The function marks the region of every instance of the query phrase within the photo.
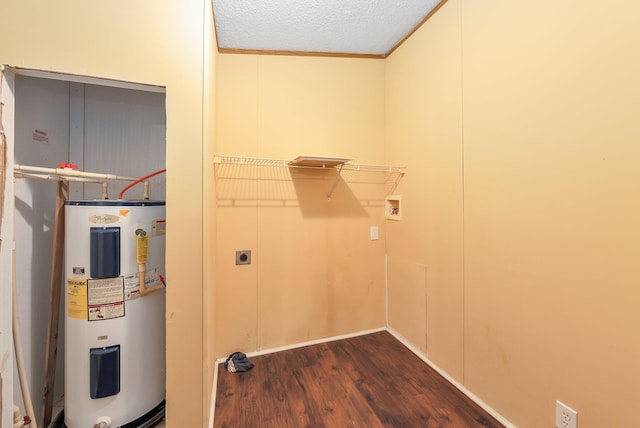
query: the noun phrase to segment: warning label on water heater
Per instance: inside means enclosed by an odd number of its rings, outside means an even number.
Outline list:
[[[153,220],[152,223],[152,236],[159,236],[166,235],[166,220]]]
[[[118,303],[110,304],[93,306],[89,306],[88,317],[88,321],[93,321],[123,317],[124,315],[124,305],[123,301]]]
[[[125,300],[132,300],[140,297],[140,278],[138,272],[124,276],[124,282]],[[158,270],[155,268],[145,271],[145,283],[146,287],[152,287],[161,284],[161,280],[159,278]]]
[[[124,277],[115,277],[117,278],[91,279],[87,281],[88,321],[94,321],[121,317],[125,315],[124,296]]]

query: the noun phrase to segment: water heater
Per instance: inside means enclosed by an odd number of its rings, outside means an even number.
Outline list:
[[[129,427],[141,426],[155,418],[161,418],[164,410],[165,386],[165,293],[164,285],[165,249],[165,203],[156,201],[95,200],[91,201],[67,201],[65,208],[65,273],[66,285],[65,328],[65,402],[64,415],[65,425],[70,428],[84,428],[96,426]]]

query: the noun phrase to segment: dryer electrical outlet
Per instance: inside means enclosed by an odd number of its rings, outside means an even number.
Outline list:
[[[244,265],[251,264],[251,250],[237,250],[236,253],[235,264],[238,265]]]

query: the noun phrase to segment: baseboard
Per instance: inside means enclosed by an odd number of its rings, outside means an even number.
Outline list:
[[[269,348],[257,351],[244,353],[249,357],[269,354],[298,348],[341,340],[360,336],[387,330],[384,326],[376,329],[367,330],[341,335],[322,338],[309,341],[292,344],[279,347]],[[218,365],[225,362],[226,357],[223,357],[216,360],[216,365]]]
[[[451,376],[445,371],[429,360],[425,354],[397,331],[391,327],[387,327],[386,330],[399,341],[427,364],[456,388],[507,428],[517,428],[516,426],[507,420],[496,411],[485,403],[462,384]]]

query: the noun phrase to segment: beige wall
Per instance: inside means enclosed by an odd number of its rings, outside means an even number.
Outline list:
[[[205,37],[204,58],[205,62],[204,91],[204,142],[202,156],[203,182],[203,201],[204,207],[203,216],[205,220],[203,226],[203,235],[207,237],[204,241],[203,270],[204,274],[203,297],[202,301],[205,302],[203,325],[203,339],[204,349],[203,360],[206,370],[205,382],[202,383],[205,409],[205,414],[210,410],[214,385],[213,384],[215,365],[216,345],[214,323],[214,311],[210,309],[215,308],[215,255],[217,235],[216,222],[216,207],[214,187],[214,171],[212,159],[216,151],[217,116],[217,80],[216,75],[218,54],[215,28],[213,20],[205,20]],[[212,16],[212,3],[205,1],[205,16]]]
[[[463,383],[469,389],[518,427],[553,426],[556,398],[578,410],[581,428],[640,425],[635,406],[640,373],[635,367],[640,358],[637,327],[640,323],[638,252],[640,203],[638,199],[640,115],[640,61],[635,53],[640,37],[637,21],[640,5],[635,2],[524,2],[451,0],[387,61],[387,161],[422,158],[412,164],[401,186],[406,220],[387,228],[389,261],[404,257],[410,248],[416,256],[404,267],[410,272],[426,265],[427,355]],[[420,273],[394,273],[390,265],[390,325],[424,348],[424,317],[411,299],[422,300],[425,288]],[[404,306],[412,309],[415,317],[400,316]]]
[[[389,300],[389,324],[423,351],[443,369],[458,379],[462,378],[463,357],[462,194],[462,105],[459,13],[453,5],[446,5],[386,61],[386,156],[389,163],[407,164],[407,174],[396,191],[402,195],[402,220],[387,222]]]
[[[207,1],[197,0],[168,3],[142,1],[134,3],[118,0],[99,4],[81,1],[51,2],[0,2],[0,16],[5,18],[0,28],[0,62],[16,66],[166,86],[167,132],[167,233],[167,278],[172,285],[167,290],[167,421],[169,426],[181,426],[186,419],[194,426],[203,426],[209,406],[204,403],[202,390],[211,384],[205,375],[206,360],[203,345],[203,189],[203,99],[205,22],[212,15],[205,13]]]
[[[220,357],[237,350],[252,351],[385,326],[384,292],[384,240],[370,241],[369,226],[378,226],[383,237],[384,173],[343,172],[330,202],[325,200],[335,173],[299,169],[218,165],[216,169],[217,223],[216,297],[215,308],[216,353]],[[353,158],[355,163],[378,164],[383,162],[384,120],[384,64],[383,60],[259,56],[222,54],[218,59],[218,155],[280,159],[291,159],[301,155]],[[252,265],[235,266],[235,250],[252,249]]]

